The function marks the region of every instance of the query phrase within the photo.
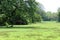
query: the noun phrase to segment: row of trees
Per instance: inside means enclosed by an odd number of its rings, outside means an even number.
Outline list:
[[[45,12],[44,10],[39,10],[38,12],[41,16],[44,22],[45,21],[56,21],[60,22],[60,8],[58,8],[57,12],[53,12],[49,11]]]

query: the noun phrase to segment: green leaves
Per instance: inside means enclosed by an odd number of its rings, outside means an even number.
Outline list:
[[[34,0],[0,0],[1,4],[0,2],[0,14],[5,14],[6,16],[6,22],[9,24],[14,24],[12,25],[17,24],[28,24],[29,22],[33,22],[33,24],[36,20],[35,21],[36,17],[39,21],[40,19],[40,15],[36,13],[37,9],[37,5],[38,3]],[[35,16],[35,14],[36,14],[36,15]]]

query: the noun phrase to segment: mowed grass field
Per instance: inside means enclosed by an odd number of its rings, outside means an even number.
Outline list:
[[[0,28],[0,40],[60,40],[60,23],[56,22],[41,22],[43,23],[38,23],[26,25],[14,25],[14,28]]]

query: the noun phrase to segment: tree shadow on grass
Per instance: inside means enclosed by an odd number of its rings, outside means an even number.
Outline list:
[[[13,28],[19,28],[26,29],[33,28],[37,28],[35,27],[12,27]],[[11,27],[10,27],[10,28],[11,28]]]
[[[0,27],[0,29],[3,28],[12,29],[16,28],[21,29],[37,29],[37,27]]]

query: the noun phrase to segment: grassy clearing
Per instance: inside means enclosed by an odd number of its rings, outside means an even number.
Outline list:
[[[60,40],[60,23],[54,22],[44,22],[40,23],[33,24],[25,25],[15,25],[13,26],[18,28],[0,28],[0,40]],[[20,28],[19,29],[19,27],[20,27]],[[26,27],[26,28],[25,29],[25,27]],[[35,28],[34,29],[34,27],[35,27]]]

